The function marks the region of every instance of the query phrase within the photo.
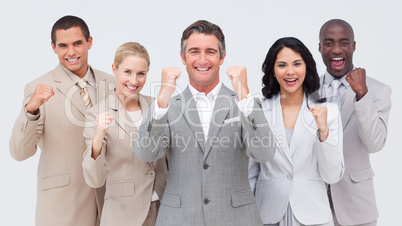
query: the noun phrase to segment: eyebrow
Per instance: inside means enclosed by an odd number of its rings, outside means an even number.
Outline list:
[[[336,39],[330,38],[324,38],[323,41],[333,41]],[[347,40],[345,41],[350,41],[350,38],[342,38],[339,40],[343,41]]]
[[[301,61],[303,61],[303,59],[298,59],[294,61],[293,62],[293,63]],[[278,61],[275,63],[285,63],[286,65],[286,62],[284,61]]]
[[[82,40],[78,40],[74,42],[72,43],[74,44],[81,44],[84,42]],[[56,45],[61,46],[65,46],[68,44],[64,43],[59,43]]]
[[[187,52],[193,51],[194,50],[198,51],[201,50],[197,47],[195,47],[188,49]],[[212,51],[216,53],[218,52],[218,50],[213,48],[207,48],[207,51]]]

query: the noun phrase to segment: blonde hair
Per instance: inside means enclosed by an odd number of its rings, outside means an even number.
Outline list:
[[[148,69],[150,65],[150,58],[148,53],[145,47],[140,44],[136,42],[128,42],[123,44],[116,50],[116,51],[114,59],[114,64],[116,68],[118,68],[122,61],[128,56],[136,56],[140,57],[144,59],[148,62]]]

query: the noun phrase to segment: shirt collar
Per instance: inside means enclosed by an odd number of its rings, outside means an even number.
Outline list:
[[[336,78],[334,77],[333,77],[327,70],[324,75],[324,85],[328,85]],[[344,86],[348,88],[350,86],[348,82],[346,80],[346,75],[345,75],[340,78],[339,79],[339,80]]]
[[[213,89],[213,90],[206,95],[210,100],[215,100],[218,95],[220,90],[222,86],[222,82],[219,82]],[[200,95],[200,94],[205,96],[205,93],[202,93],[197,90],[190,84],[189,83],[189,88],[195,100],[196,98],[197,100],[197,96]]]
[[[88,69],[86,75],[84,77],[89,85],[94,87],[95,85],[96,84],[94,75],[90,66],[88,64]],[[75,74],[66,68],[62,65],[61,65],[63,69],[71,79],[75,85],[76,84],[77,84],[80,78]]]

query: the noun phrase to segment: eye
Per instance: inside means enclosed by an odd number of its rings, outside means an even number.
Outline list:
[[[130,70],[126,70],[125,72],[124,70],[124,73],[129,74],[131,73]]]
[[[138,74],[138,75],[143,76],[147,75],[146,74],[145,72],[141,72],[139,73]]]
[[[286,65],[284,64],[278,64],[277,66],[281,68],[286,67]]]
[[[327,47],[329,47],[333,44],[330,42],[326,42],[323,44]]]
[[[302,62],[295,62],[294,65],[297,66],[301,66],[302,64]]]
[[[343,47],[344,46],[350,45],[348,44],[350,43],[345,41],[341,43]]]

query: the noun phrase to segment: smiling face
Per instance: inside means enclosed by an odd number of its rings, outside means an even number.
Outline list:
[[[186,67],[189,78],[190,84],[196,89],[201,92],[209,93],[219,82],[219,70],[224,60],[225,56],[220,57],[219,46],[219,42],[215,35],[207,35],[200,33],[194,33],[189,36],[185,49],[185,57],[181,52],[182,62]]]
[[[119,96],[124,97],[124,100],[127,101],[132,99],[136,99],[138,94],[143,87],[146,81],[146,77],[149,69],[147,60],[141,57],[137,56],[129,55],[123,59],[120,65],[115,66],[115,64],[112,65],[113,72],[116,77],[117,84],[116,85],[116,94]]]
[[[60,29],[55,32],[56,39],[55,44],[52,42],[52,46],[53,50],[58,56],[60,63],[66,68],[81,78],[84,77],[88,69],[88,51],[92,45],[92,37],[89,37],[87,42],[80,28],[78,27],[73,27],[66,30]]]
[[[345,24],[338,22],[333,22],[324,25],[320,33],[320,37],[319,50],[322,56],[323,61],[326,66],[329,73],[335,77],[339,78],[345,75],[353,69],[353,53],[355,49],[355,43],[354,39],[353,30]]]
[[[278,52],[275,63],[274,68],[274,74],[280,86],[281,95],[290,95],[299,94],[303,95],[303,84],[306,74],[306,65],[302,58],[300,54],[285,46],[281,51]]]

